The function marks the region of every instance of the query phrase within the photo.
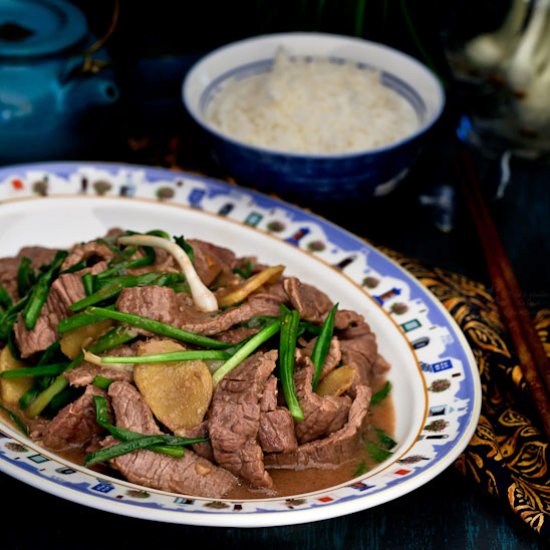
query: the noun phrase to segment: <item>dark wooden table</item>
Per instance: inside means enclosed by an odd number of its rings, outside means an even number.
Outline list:
[[[379,507],[332,520],[296,526],[259,529],[207,528],[156,523],[118,516],[77,505],[46,494],[4,475],[0,475],[0,493],[3,499],[1,548],[11,549],[52,548],[58,549],[174,547],[179,548],[318,548],[341,549],[379,548],[398,549],[528,549],[545,547],[542,541],[507,510],[503,503],[481,492],[478,487],[451,468],[415,492]],[[422,206],[419,196],[432,194],[435,185],[452,183],[449,150],[433,146],[423,154],[414,170],[398,190],[388,197],[351,208],[347,205],[316,205],[315,210],[327,218],[368,239],[375,244],[389,247],[429,264],[447,268],[487,283],[488,278],[470,220],[461,199],[457,196],[453,231],[445,233],[435,228],[432,207]],[[512,180],[503,199],[492,199],[498,174],[494,164],[480,163],[480,171],[492,209],[531,311],[549,306],[550,210],[550,167],[513,161]],[[147,156],[138,145],[112,160],[158,163],[160,157]],[[181,165],[189,161],[187,149],[180,151],[176,146],[175,156]],[[205,165],[198,162],[188,167],[204,170]],[[221,174],[212,166],[210,175]]]

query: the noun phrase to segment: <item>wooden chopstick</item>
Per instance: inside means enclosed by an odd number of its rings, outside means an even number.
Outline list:
[[[477,232],[497,299],[497,304],[510,335],[518,357],[521,369],[542,422],[545,433],[550,438],[550,363],[522,297],[520,288],[509,260],[483,197],[470,155],[466,149],[461,148],[459,168],[462,167],[461,189],[464,195]]]

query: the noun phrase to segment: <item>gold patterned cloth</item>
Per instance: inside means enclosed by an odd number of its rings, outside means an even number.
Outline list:
[[[415,276],[437,296],[458,323],[467,338],[477,360],[482,384],[482,407],[480,420],[473,438],[455,465],[462,474],[478,483],[488,493],[503,500],[518,517],[546,539],[550,539],[550,448],[530,396],[528,388],[493,296],[485,286],[458,275],[437,268],[429,269],[386,249],[385,252]],[[550,356],[550,310],[546,309],[538,312],[534,320],[536,328],[544,344],[546,354]]]

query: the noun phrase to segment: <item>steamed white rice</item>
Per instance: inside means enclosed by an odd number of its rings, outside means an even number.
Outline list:
[[[281,50],[277,53],[272,71],[245,78],[229,80],[213,99],[206,113],[206,120],[222,132],[248,144],[289,152],[302,153],[343,153],[376,148],[390,144],[414,132],[419,125],[419,120],[412,106],[396,92],[382,85],[378,71],[361,68],[350,62],[336,63],[327,59],[316,58],[309,60],[302,58],[291,59],[285,51]]]

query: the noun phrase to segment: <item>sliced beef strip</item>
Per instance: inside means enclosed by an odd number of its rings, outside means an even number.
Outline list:
[[[222,379],[215,390],[209,412],[208,427],[215,459],[223,467],[246,480],[255,488],[271,489],[274,483],[264,467],[262,450],[257,441],[260,424],[260,404],[266,383],[275,367],[277,352],[273,350],[266,353],[258,352],[247,359]]]
[[[0,282],[6,289],[14,301],[20,298],[17,291],[17,275],[20,264],[23,257],[27,257],[31,259],[31,263],[34,269],[38,270],[42,265],[51,263],[57,251],[58,250],[42,247],[33,246],[31,247],[25,247],[20,250],[16,257],[0,258]]]
[[[267,380],[262,397],[260,401],[260,424],[258,436],[261,447],[264,452],[288,452],[296,449],[298,444],[296,438],[294,425],[294,421],[287,408],[277,407],[278,391],[277,384],[278,382],[276,377],[272,375]]]
[[[31,246],[29,247],[23,247],[17,255],[17,259],[20,261],[23,257],[27,257],[31,259],[32,265],[35,269],[37,269],[44,265],[50,264],[53,260],[58,249],[36,246]]]
[[[10,296],[15,302],[18,299],[17,284],[17,276],[20,260],[16,258],[2,258],[0,261],[0,284],[6,289]]]
[[[208,460],[187,449],[183,458],[172,457],[146,450],[140,450],[116,458],[110,461],[111,465],[115,468],[130,482],[147,487],[195,497],[204,497],[214,499],[222,498],[237,485],[237,479],[228,471],[218,467]],[[112,443],[112,438],[108,438],[108,443]]]
[[[333,370],[340,364],[342,357],[339,340],[335,336],[331,340],[329,347],[320,376],[320,380]],[[301,352],[311,358],[317,339],[318,338],[314,338],[308,342],[301,348]]]
[[[95,422],[96,415],[93,397],[97,395],[106,397],[106,393],[102,390],[93,386],[87,386],[85,393],[72,403],[64,407],[45,428],[42,433],[42,444],[51,450],[58,451],[78,450],[87,447],[95,436],[104,429]]]
[[[83,361],[80,365],[64,373],[65,378],[68,380],[70,385],[76,387],[86,386],[93,383],[95,377],[99,375],[115,381],[133,382],[133,371],[130,364],[128,369],[123,369],[111,367],[107,365],[101,366],[96,365]],[[138,344],[131,343],[115,347],[108,352],[108,356],[123,357],[132,356],[136,355],[136,348]]]
[[[22,316],[19,316],[18,320],[14,326],[14,332],[17,344],[20,350],[21,356],[24,358],[30,357],[36,353],[44,350],[58,339],[57,327],[60,321],[69,316],[69,309],[63,300],[59,297],[55,291],[50,292],[38,318],[35,326],[32,330],[28,330],[25,326]]]
[[[345,330],[353,326],[357,326],[365,322],[363,316],[356,312],[351,310],[337,310],[335,315],[334,326],[335,330]]]
[[[65,259],[62,266],[62,270],[65,270],[69,268],[83,260],[88,260],[92,258],[96,259],[96,263],[100,261],[109,261],[114,257],[114,253],[107,245],[97,241],[92,241],[76,245],[71,248],[68,255]]]
[[[250,337],[257,333],[261,329],[257,328],[250,328],[242,326],[227,330],[216,335],[216,339],[228,343],[233,344],[237,344]]]
[[[379,356],[377,347],[376,338],[374,334],[367,323],[364,321],[358,324],[338,333],[342,355],[342,359],[344,364],[355,367],[359,375],[359,382],[366,384],[370,383],[374,372],[374,368]]]
[[[229,492],[237,483],[237,479],[229,472],[216,466],[211,462],[188,449],[181,459],[145,450],[140,450],[113,459],[109,462],[130,482],[161,490],[202,497],[221,498]],[[150,435],[161,433],[148,406],[136,388],[126,382],[115,382],[108,388],[115,414],[117,426]],[[113,438],[107,438],[105,445],[115,444]]]
[[[271,375],[266,382],[260,403],[260,408],[261,412],[267,412],[276,410],[277,406],[277,399],[278,393],[277,382],[278,384],[277,378],[273,375]]]
[[[312,388],[312,383],[314,368],[309,357],[302,355],[298,350],[295,366],[294,380],[298,399],[304,416],[303,420],[295,424],[296,437],[301,444],[321,438],[340,429],[346,423],[351,405],[351,400],[349,396],[321,396],[315,393]]]
[[[299,446],[296,451],[285,453],[273,453],[265,455],[265,465],[269,468],[291,469],[300,470],[313,467],[318,468],[333,468],[344,463],[352,458],[358,447],[365,420],[367,416],[371,395],[370,387],[359,383],[356,388],[356,393],[349,412],[348,421],[342,428],[323,439],[311,441]]]
[[[295,423],[289,411],[283,407],[278,409],[266,412],[262,412],[260,416],[260,425],[258,434],[259,440],[262,450],[266,453],[276,453],[291,452],[297,450],[298,444],[295,433]]]
[[[120,381],[133,382],[133,375],[132,371],[106,367],[99,367],[85,362],[85,363],[64,373],[65,378],[66,378],[71,386],[76,387],[80,387],[87,386],[93,383],[95,377],[99,375],[110,379],[114,381]]]
[[[231,272],[236,264],[236,256],[231,250],[203,241],[195,239],[190,239],[186,242],[193,248],[194,254],[194,265],[201,280],[206,286],[210,286],[222,271]]]
[[[26,328],[21,315],[15,325],[15,336],[23,358],[29,357],[36,353],[44,350],[59,338],[57,327],[60,321],[72,315],[69,308],[75,302],[85,297],[85,292],[81,278],[82,273],[87,272],[96,273],[95,266],[75,273],[61,274],[51,285],[47,299],[41,311],[34,328],[30,331]]]
[[[245,302],[240,305],[217,314],[213,314],[201,312],[194,308],[188,296],[175,293],[172,289],[166,287],[150,286],[123,289],[117,301],[117,309],[124,312],[136,314],[150,318],[190,331],[206,335],[214,335],[228,330],[235,325],[245,322],[256,316],[279,316],[280,295],[267,292],[252,296]]]
[[[209,437],[208,428],[208,423],[206,420],[191,428],[176,430],[175,435],[183,437],[198,438]],[[212,447],[210,441],[198,443],[191,446],[194,452],[212,462],[215,462]]]
[[[293,307],[300,312],[300,319],[319,324],[323,322],[327,314],[334,305],[327,295],[313,286],[303,283],[298,279],[294,277],[290,277],[284,280],[284,288],[288,296]]]

